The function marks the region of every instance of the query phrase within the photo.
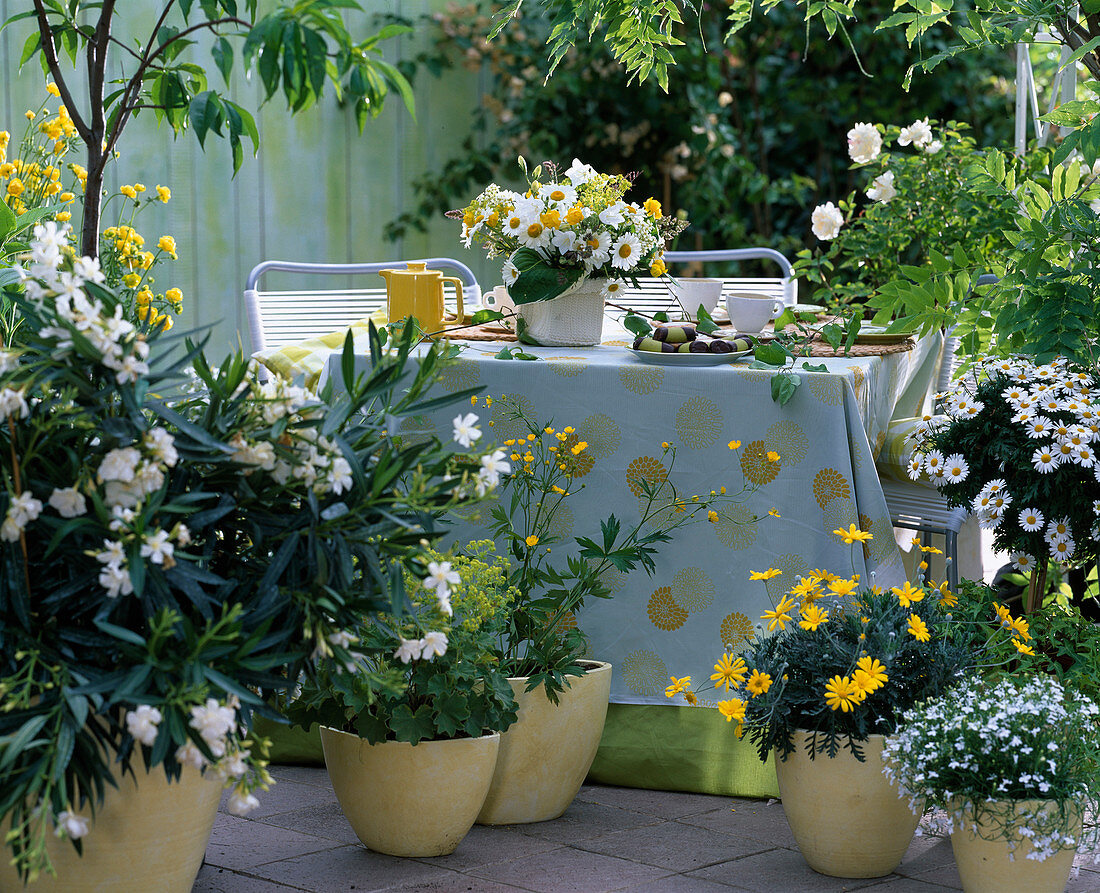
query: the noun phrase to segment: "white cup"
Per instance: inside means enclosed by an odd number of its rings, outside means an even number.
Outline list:
[[[726,305],[731,323],[739,333],[758,334],[768,322],[776,318],[784,311],[783,301],[766,294],[749,292],[731,292],[726,295]]]
[[[709,315],[713,313],[722,295],[722,280],[702,278],[684,278],[674,280],[671,286],[673,294],[685,310],[689,318],[695,318],[701,304]]]
[[[483,295],[483,303],[489,309],[506,314],[505,318],[497,322],[509,328],[514,328],[516,307],[505,286],[501,285],[496,287],[490,292]]]

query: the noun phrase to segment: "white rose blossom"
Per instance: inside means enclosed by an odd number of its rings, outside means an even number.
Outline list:
[[[910,125],[901,129],[898,139],[898,145],[905,146],[912,144],[918,149],[929,146],[933,140],[932,131],[927,117],[922,120],[915,121]]]
[[[811,216],[813,234],[819,239],[825,241],[836,238],[845,222],[843,214],[832,202],[828,202],[815,208]]]
[[[866,195],[871,199],[882,203],[887,203],[897,196],[897,191],[894,186],[895,176],[892,171],[887,171],[873,179],[871,188],[866,191]]]
[[[849,157],[857,164],[866,164],[874,160],[880,154],[883,142],[882,137],[874,125],[867,123],[858,123],[847,133]]]

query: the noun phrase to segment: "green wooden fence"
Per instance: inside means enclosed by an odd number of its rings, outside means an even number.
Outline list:
[[[149,207],[138,219],[136,228],[155,243],[160,234],[173,234],[179,247],[179,261],[166,261],[157,274],[157,290],[175,286],[184,290],[184,310],[178,326],[212,326],[210,357],[217,358],[240,339],[249,348],[240,295],[249,270],[265,259],[322,262],[374,261],[438,255],[458,257],[471,266],[488,289],[497,283],[499,268],[460,246],[457,223],[443,218],[431,221],[427,233],[414,233],[396,244],[383,240],[382,226],[412,203],[411,181],[442,162],[469,131],[468,121],[480,98],[478,75],[462,70],[436,80],[424,74],[416,83],[416,120],[407,113],[399,98],[390,97],[382,114],[358,134],[351,108],[339,108],[330,93],[320,106],[292,118],[276,98],[259,109],[260,91],[234,72],[232,97],[254,112],[261,139],[257,158],[248,151],[238,175],[233,179],[228,143],[210,136],[204,153],[190,131],[176,139],[147,112],[129,125],[119,145],[123,153],[107,183],[112,191],[125,182],[170,185],[173,197],[169,205]],[[29,27],[22,21],[0,35],[0,129],[11,130],[15,141],[24,126],[23,112],[45,99],[44,81],[36,59],[17,72],[18,61]],[[446,0],[364,0],[365,13],[347,16],[352,33],[370,34],[369,14],[387,12],[413,19],[444,7]],[[126,41],[128,26],[144,35],[160,0],[126,0],[126,13],[119,18],[116,36]],[[428,41],[426,27],[392,42],[386,52],[390,62],[415,54]],[[25,9],[30,0],[0,0],[0,19]],[[267,288],[299,287],[292,278],[269,276],[263,282]],[[221,78],[200,46],[194,58],[208,68],[212,84]],[[102,225],[107,226],[116,204],[112,202]]]

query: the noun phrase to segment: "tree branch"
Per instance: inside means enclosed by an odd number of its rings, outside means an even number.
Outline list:
[[[62,74],[52,39],[52,32],[42,0],[33,0],[40,36],[42,51],[52,77],[72,121],[83,141],[87,143],[91,136],[91,131],[78,111],[76,102]]]

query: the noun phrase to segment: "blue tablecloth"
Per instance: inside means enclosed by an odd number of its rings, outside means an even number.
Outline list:
[[[507,416],[518,405],[533,422],[576,427],[578,438],[589,443],[576,477],[585,486],[558,511],[560,535],[595,535],[600,520],[613,513],[628,523],[640,518],[638,479],[660,480],[668,471],[661,442],[671,442],[678,452],[672,480],[680,494],[708,493],[722,485],[736,492],[745,480],[760,487],[745,503],[723,510],[717,524],[704,521],[682,528],[658,555],[656,574],[610,575],[614,598],[588,604],[577,621],[591,639],[591,654],[616,666],[611,701],[623,704],[668,704],[663,692],[671,676],[691,675],[697,683],[707,679],[724,646],[741,647],[764,611],[810,569],[824,568],[888,586],[901,584],[904,574],[874,462],[891,416],[921,412],[942,341],[936,336],[920,340],[912,350],[876,356],[812,359],[828,368],[826,373],[798,371],[803,382],[788,405],[780,406],[769,396],[772,372],[735,364],[704,368],[650,365],[613,340],[592,348],[524,348],[540,361],[495,360],[502,345],[470,342],[438,384],[446,392],[481,385],[495,399],[479,447],[520,434],[519,424]],[[455,407],[403,421],[402,434],[450,437]],[[874,534],[865,548],[845,546],[831,531],[854,523]],[[779,567],[784,574],[766,583],[749,581],[749,571]],[[321,377],[340,381],[338,357],[334,356]],[[768,450],[780,454],[779,464],[767,461]]]

